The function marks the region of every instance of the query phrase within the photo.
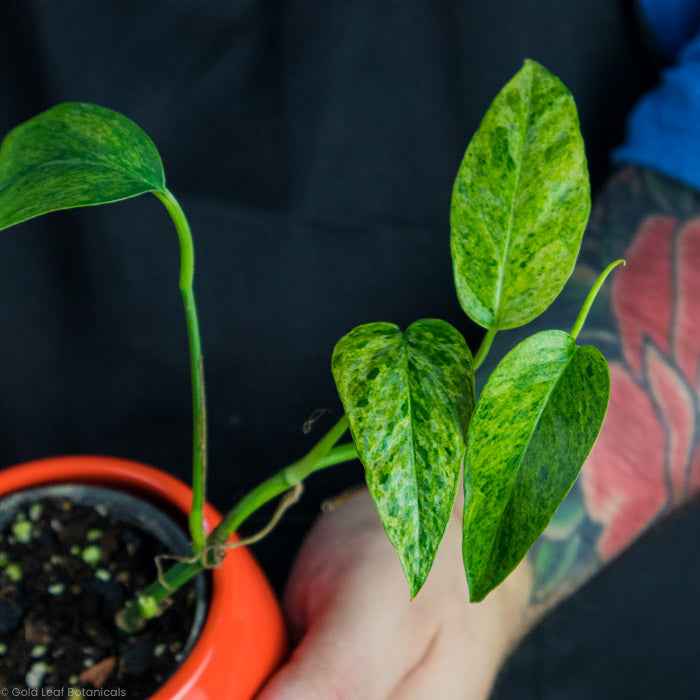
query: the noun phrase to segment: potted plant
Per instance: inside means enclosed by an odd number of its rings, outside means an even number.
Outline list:
[[[473,373],[482,364],[498,331],[522,326],[540,315],[558,295],[573,269],[590,209],[590,194],[584,149],[573,99],[563,84],[539,64],[529,60],[494,100],[466,152],[455,181],[451,214],[452,255],[457,296],[466,314],[487,331],[474,357],[460,332],[438,319],[420,319],[403,331],[390,323],[371,323],[355,328],[338,341],[332,356],[332,372],[346,413],[309,453],[262,482],[220,518],[205,501],[207,459],[204,372],[193,287],[194,253],[188,220],[166,184],[161,158],[149,137],[123,115],[95,105],[68,102],[48,110],[10,131],[0,147],[0,230],[50,211],[107,203],[152,192],[170,212],[181,246],[180,285],[188,328],[193,405],[193,465],[191,490],[150,468],[107,460],[31,464],[4,471],[0,494],[46,482],[91,481],[145,494],[148,500],[165,500],[187,516],[188,551],[157,558],[157,575],[122,604],[114,616],[116,630],[125,635],[137,634],[165,612],[175,592],[203,571],[212,571],[212,606],[198,642],[175,675],[154,697],[187,697],[196,682],[202,697],[249,697],[284,655],[284,629],[268,588],[243,545],[267,533],[299,495],[302,481],[316,471],[360,457],[369,489],[391,543],[395,546],[413,598],[425,581],[451,513],[463,468],[465,497],[463,535],[464,564],[472,602],[480,601],[511,572],[541,533],[570,488],[599,431],[607,407],[609,381],[606,361],[598,350],[575,342],[601,284],[619,261],[612,263],[596,282],[570,332],[551,330],[528,337],[499,362],[476,402]],[[248,623],[267,644],[255,678],[244,684],[231,669],[232,648],[217,633],[240,639],[240,625],[223,600],[249,606],[248,595],[265,602],[260,616]],[[236,542],[234,534],[253,512],[281,496],[269,526],[251,539]],[[10,531],[7,541],[30,550],[33,540]],[[217,663],[195,671],[196,660],[218,654]],[[257,592],[238,581],[248,568]],[[224,670],[232,684],[225,688],[219,675]],[[29,511],[16,522],[32,524]],[[13,562],[7,554],[2,577]],[[349,429],[353,440],[340,442]],[[233,588],[216,595],[233,580]]]
[[[114,642],[95,640],[91,632],[100,628],[92,610],[86,612],[93,617],[85,624],[84,638],[73,655],[63,653],[60,639],[37,636],[26,631],[33,617],[17,620],[13,629],[3,629],[4,660],[14,668],[28,688],[40,683],[45,691],[52,687],[51,656],[62,655],[73,664],[70,674],[61,678],[54,687],[114,689],[129,697],[151,697],[162,700],[191,697],[195,690],[204,698],[250,697],[286,654],[286,635],[278,605],[264,575],[246,547],[237,548],[212,575],[206,590],[197,592],[196,607],[205,607],[197,617],[188,605],[184,619],[186,625],[168,645],[154,632],[141,639],[135,634],[127,647],[119,637]],[[68,485],[89,484],[110,489],[109,504],[102,492],[90,503],[91,509],[109,507],[110,513],[126,509],[131,494],[140,497],[132,511],[142,527],[152,519],[144,516],[144,509],[163,511],[167,529],[186,533],[185,515],[192,501],[191,489],[174,477],[151,467],[121,459],[93,456],[53,457],[8,468],[0,472],[0,495],[34,494],[37,488],[52,484]],[[53,570],[45,573],[37,585],[45,588],[52,609],[51,626],[61,626],[56,610],[78,605],[78,617],[85,614],[85,598],[115,610],[122,606],[113,597],[122,569],[105,557],[109,550],[99,552],[96,560],[82,567],[88,571],[71,596],[70,585],[75,585],[80,575],[73,570],[87,552],[105,549],[100,537],[90,538],[96,530],[107,531],[92,524],[79,531],[76,540],[61,541],[63,554],[51,554],[71,565],[72,583],[66,583],[66,568],[60,560]],[[0,545],[7,561],[1,561],[6,574],[0,604],[7,603],[6,613],[12,614],[12,591],[7,588],[8,571],[20,576],[19,585],[35,572],[21,570],[21,560],[14,556],[6,535]],[[0,530],[12,528],[17,509],[9,498],[0,502]],[[24,545],[19,541],[14,549],[38,550],[37,540],[46,536],[37,522],[32,538]],[[207,503],[204,510],[206,527],[212,527],[222,517]],[[28,658],[18,660],[10,655],[13,632],[18,639],[13,640]],[[157,692],[151,690],[153,677],[167,678],[178,665],[177,670]],[[110,673],[104,679],[89,672],[100,665]],[[161,540],[155,554],[164,554],[170,542]],[[23,509],[29,516],[21,523],[31,521],[32,501]],[[181,541],[173,554],[186,554]],[[146,668],[143,664],[144,657],[157,663]],[[115,644],[121,648],[120,656],[109,650]],[[145,566],[143,553],[136,562],[141,567]],[[123,536],[125,527],[119,527],[118,536]],[[182,618],[173,618],[172,626]],[[62,499],[72,496],[63,492]]]

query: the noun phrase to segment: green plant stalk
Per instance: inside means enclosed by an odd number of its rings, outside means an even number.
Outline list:
[[[207,539],[207,546],[225,543],[238,528],[258,509],[300,482],[289,483],[289,471],[300,463],[296,462],[282,470],[256,487],[239,501],[222,522],[212,532]],[[354,460],[358,457],[354,443],[346,443],[332,449],[311,468],[307,472],[307,476],[314,472]],[[190,564],[176,564],[164,574],[164,580],[174,589],[182,585],[204,568],[200,561]],[[153,585],[144,591],[144,595],[154,595],[155,586]],[[166,596],[157,595],[156,599],[159,603]]]
[[[224,544],[248,517],[266,503],[299,483],[312,473],[319,469],[353,459],[357,456],[352,444],[353,452],[350,453],[345,445],[338,453],[338,461],[332,459],[321,464],[329,455],[333,447],[348,428],[348,419],[344,416],[317,444],[306,456],[290,465],[259,485],[241,499],[235,507],[230,510],[221,522],[212,532],[207,539],[207,545]]]
[[[347,418],[343,417],[304,458],[293,463],[257,486],[242,498],[227,514],[221,522],[207,537],[205,547],[212,547],[225,544],[234,532],[258,509],[302,481],[313,472],[357,459],[357,452],[353,442],[334,446],[348,428]],[[164,572],[162,576],[137,595],[137,601],[130,601],[117,617],[119,626],[128,632],[134,632],[143,621],[159,614],[161,603],[174,591],[205,569],[201,556],[187,561],[178,562]]]
[[[621,264],[626,265],[625,259],[618,259],[608,265],[600,275],[588,294],[571,331],[570,334],[576,340],[586,320],[590,310],[602,286],[613,269]]]
[[[189,516],[189,529],[194,554],[200,553],[205,544],[206,534],[204,528],[204,505],[206,489],[207,449],[207,432],[203,362],[199,326],[193,290],[194,266],[194,248],[190,228],[182,208],[168,189],[152,192],[165,206],[172,219],[176,229],[180,245],[180,268],[179,287],[182,295],[187,325],[191,374],[193,423],[192,504]]]
[[[592,306],[602,286],[613,269],[620,265],[627,264],[624,260],[618,259],[607,266],[600,275],[588,294],[571,331],[570,334],[576,340],[586,320]],[[474,371],[480,367],[487,355],[497,331],[497,327],[491,327],[485,334],[474,358]]]
[[[485,359],[491,346],[498,329],[494,327],[488,329],[482,341],[474,358],[474,362],[473,366],[475,371],[479,368]]]

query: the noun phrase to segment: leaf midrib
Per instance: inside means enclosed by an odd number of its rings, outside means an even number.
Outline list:
[[[491,328],[498,328],[498,324],[501,313],[501,304],[507,264],[512,241],[512,234],[516,205],[517,195],[519,188],[523,167],[524,155],[527,150],[527,136],[531,128],[532,120],[532,113],[531,108],[535,77],[530,74],[527,96],[527,118],[525,132],[523,138],[523,144],[517,169],[514,192],[514,196],[510,207],[504,252],[498,275],[495,293],[495,308]]]
[[[409,424],[408,427],[410,437],[411,453],[411,471],[416,497],[416,507],[418,511],[418,525],[417,530],[414,534],[414,542],[420,554],[421,548],[422,512],[419,495],[417,470],[416,465],[416,456],[415,435],[413,427],[413,417],[412,384],[411,374],[409,368],[409,352],[407,336],[408,329],[401,334],[402,338],[403,356],[407,381],[407,393]]]
[[[540,423],[542,416],[552,394],[559,383],[578,350],[578,346],[574,345],[574,350],[569,358],[563,367],[556,380],[546,395],[546,400],[543,401],[527,441],[517,465],[516,476],[513,480],[509,495],[501,512],[501,517],[505,511],[512,500],[512,494],[518,481],[522,468],[522,464],[526,454],[529,450],[532,439]],[[490,547],[487,565],[484,570],[486,572],[490,570],[493,561],[495,544],[499,536],[503,526],[503,519],[501,518]]]

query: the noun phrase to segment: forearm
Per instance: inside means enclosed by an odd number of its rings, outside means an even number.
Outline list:
[[[585,252],[562,301],[544,322],[566,328],[566,315],[572,313],[597,271],[613,258],[624,257],[629,265],[616,273],[615,280],[595,308],[579,340],[599,346],[611,363],[611,400],[602,432],[578,479],[544,534],[535,544],[521,567],[519,586],[529,586],[528,600],[523,615],[528,628],[546,611],[585,582],[635,541],[640,535],[700,490],[700,426],[699,397],[700,331],[697,326],[700,313],[700,194],[643,170],[626,168],[605,189],[593,214]]]

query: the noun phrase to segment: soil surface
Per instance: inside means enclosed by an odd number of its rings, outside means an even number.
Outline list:
[[[163,546],[135,526],[115,523],[106,513],[76,505],[66,500],[51,499],[26,507],[0,536],[0,688],[23,690],[37,687],[39,697],[54,688],[67,698],[70,688],[83,688],[86,696],[149,698],[179,665],[193,619],[194,589],[190,583],[175,594],[173,603],[163,615],[149,622],[143,631],[125,639],[119,637],[113,622],[114,615],[132,595],[157,577],[154,557],[163,553]]]

